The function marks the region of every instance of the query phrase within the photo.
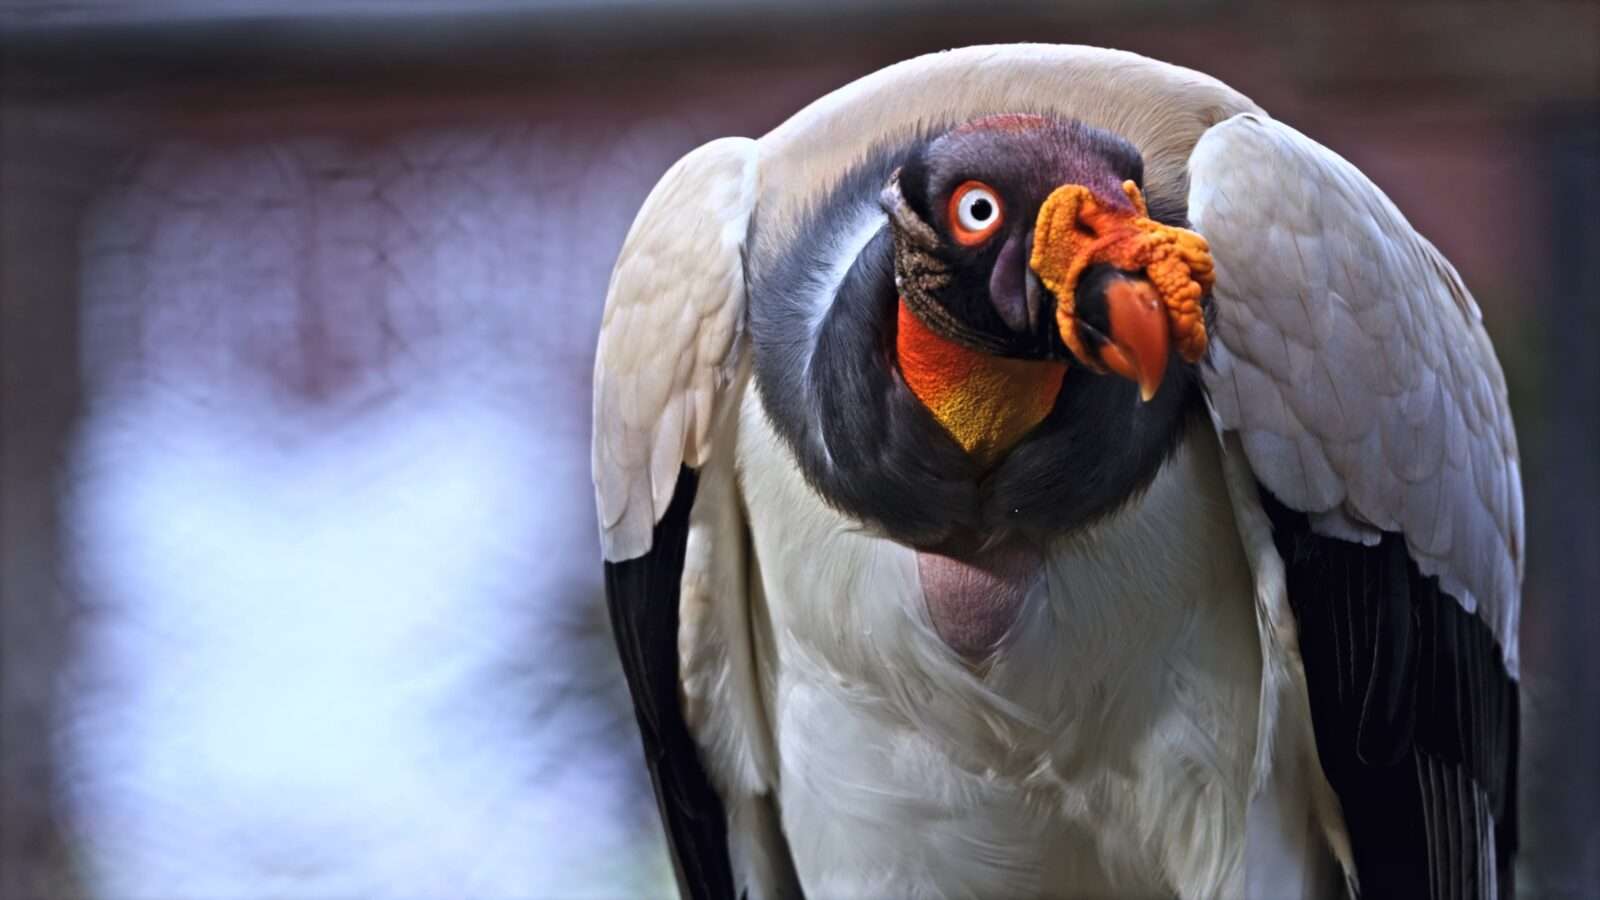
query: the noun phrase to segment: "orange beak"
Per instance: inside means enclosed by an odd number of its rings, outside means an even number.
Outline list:
[[[1104,296],[1107,305],[1110,330],[1107,343],[1100,348],[1100,360],[1110,371],[1134,381],[1139,387],[1141,400],[1147,403],[1155,396],[1163,380],[1170,352],[1170,327],[1166,309],[1154,287],[1144,280],[1118,279],[1107,286]]]

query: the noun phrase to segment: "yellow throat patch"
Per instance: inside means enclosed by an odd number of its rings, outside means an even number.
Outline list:
[[[907,385],[958,443],[987,469],[1050,413],[1059,392],[1067,366],[1061,362],[1012,359],[971,350],[937,335],[919,320],[902,301],[899,306],[896,344],[900,368]]]

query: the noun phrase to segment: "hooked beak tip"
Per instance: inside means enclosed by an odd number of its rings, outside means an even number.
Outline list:
[[[1138,386],[1141,402],[1150,402],[1158,392],[1164,375],[1164,365],[1140,365],[1139,358],[1134,352],[1114,343],[1106,343],[1100,350],[1100,360],[1107,370],[1134,382]]]
[[[1120,279],[1107,286],[1105,294],[1109,324],[1108,342],[1101,347],[1100,356],[1107,369],[1137,383],[1142,402],[1148,402],[1156,396],[1163,381],[1170,352],[1170,328],[1165,309],[1153,286],[1141,279]]]

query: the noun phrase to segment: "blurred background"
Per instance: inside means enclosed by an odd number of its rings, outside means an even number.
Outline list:
[[[1523,896],[1600,896],[1600,351],[1600,3],[1075,0],[1053,4],[666,2],[266,0],[117,3],[13,0],[0,8],[0,897],[602,897],[670,894],[669,870],[604,618],[587,453],[590,367],[608,271],[635,209],[672,159],[717,135],[759,135],[817,96],[891,62],[947,46],[1024,40],[1112,45],[1198,68],[1224,80],[1362,167],[1458,266],[1481,303],[1510,380],[1526,477],[1529,552],[1524,610]]]

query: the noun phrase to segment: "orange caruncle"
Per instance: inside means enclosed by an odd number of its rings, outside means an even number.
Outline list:
[[[1039,211],[1030,266],[1057,299],[1057,326],[1065,343],[1079,359],[1093,366],[1074,329],[1075,289],[1082,272],[1093,263],[1106,263],[1126,271],[1143,271],[1164,302],[1179,355],[1188,362],[1198,361],[1206,349],[1207,335],[1200,301],[1213,282],[1213,264],[1205,238],[1192,231],[1165,225],[1148,218],[1145,202],[1133,181],[1125,181],[1122,187],[1133,207],[1132,212],[1103,203],[1083,185],[1066,185],[1053,192]]]

